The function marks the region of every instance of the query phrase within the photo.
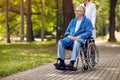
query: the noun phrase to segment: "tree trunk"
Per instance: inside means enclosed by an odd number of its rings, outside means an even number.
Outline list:
[[[110,23],[109,30],[109,40],[107,41],[112,42],[116,42],[115,35],[115,10],[117,2],[117,0],[111,0],[110,5],[110,14],[109,23],[110,21],[109,25]]]
[[[59,15],[58,12],[59,14],[58,9],[59,9],[58,2],[59,4],[58,0],[56,0],[56,42],[57,44],[60,37],[59,36],[58,23],[58,17]]]
[[[33,34],[32,27],[31,14],[31,0],[27,0],[27,33],[26,38],[27,36],[27,42],[29,42],[34,41]]]
[[[62,8],[63,12],[63,15],[64,27],[63,26],[64,33],[71,19],[75,17],[74,13],[73,4],[72,0],[63,0],[62,4],[63,4]]]
[[[8,20],[9,22],[8,17],[8,4],[9,0],[6,0],[5,3],[5,16],[6,18],[5,19],[6,31],[7,43],[8,43],[12,42],[10,40],[10,30]]]
[[[20,33],[20,40],[23,41],[24,41],[24,1],[22,0],[20,0],[20,10],[21,20]]]
[[[41,19],[42,23],[41,32],[41,40],[44,41],[44,9],[43,5],[43,1],[44,0],[40,1],[41,7]]]

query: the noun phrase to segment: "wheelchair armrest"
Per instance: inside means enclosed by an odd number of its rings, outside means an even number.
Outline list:
[[[91,42],[95,42],[94,38],[92,37],[87,37],[85,40],[85,45],[89,44]]]
[[[95,39],[92,37],[88,37],[85,39]]]
[[[96,40],[92,37],[87,37],[86,40],[93,41],[94,42]]]

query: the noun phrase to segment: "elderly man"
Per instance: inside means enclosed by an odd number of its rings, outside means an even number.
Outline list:
[[[92,36],[95,40],[96,36],[95,24],[96,20],[96,8],[95,4],[90,2],[90,0],[83,0],[83,4],[79,5],[82,6],[85,8],[85,16],[90,19],[92,23],[92,28],[93,26],[92,30],[93,28],[92,32]]]
[[[57,58],[59,62],[60,63],[56,63],[54,64],[56,68],[57,69],[62,70],[60,69],[65,69],[66,65],[67,66],[67,68],[72,69],[74,68],[74,63],[76,60],[76,58],[79,52],[81,45],[82,44],[84,44],[85,39],[88,37],[92,36],[92,25],[91,21],[87,18],[86,17],[84,14],[85,14],[85,10],[84,7],[80,6],[79,5],[76,9],[75,14],[76,18],[72,19],[68,26],[68,27],[64,35],[64,38],[60,40],[59,39],[58,45],[58,49]],[[71,60],[70,58],[70,63],[71,64],[65,65],[64,58],[64,52],[67,47],[71,48],[72,49]]]

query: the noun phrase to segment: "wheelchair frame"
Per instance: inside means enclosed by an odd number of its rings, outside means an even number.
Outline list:
[[[83,72],[90,69],[91,70],[95,70],[97,65],[99,61],[99,52],[94,40],[92,37],[88,37],[90,38],[86,38],[85,44],[80,48],[78,55],[76,59],[76,63],[75,66],[78,70],[78,68],[80,66]],[[93,63],[93,55],[94,57],[95,63],[94,65]],[[67,59],[71,58],[70,57],[70,56],[71,55],[67,56]],[[92,53],[92,50],[94,50],[94,55]],[[80,60],[81,60],[81,65],[79,65]]]

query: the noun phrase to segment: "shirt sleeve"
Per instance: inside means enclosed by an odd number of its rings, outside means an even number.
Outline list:
[[[73,23],[73,19],[72,19],[69,24],[65,32],[64,37],[68,37],[66,36],[70,34],[70,28],[71,28]]]

